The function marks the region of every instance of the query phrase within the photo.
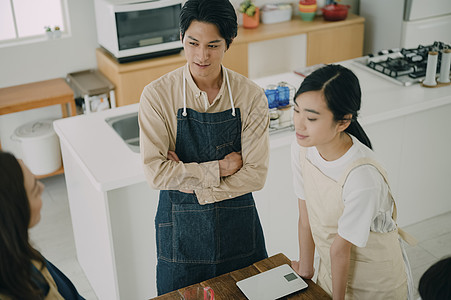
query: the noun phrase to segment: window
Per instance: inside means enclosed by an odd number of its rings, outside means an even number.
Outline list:
[[[0,42],[13,42],[19,40],[24,40],[36,37],[41,37],[46,35],[45,31],[45,27],[50,27],[53,31],[56,26],[60,27],[60,31],[66,31],[65,17],[64,0],[0,0]]]

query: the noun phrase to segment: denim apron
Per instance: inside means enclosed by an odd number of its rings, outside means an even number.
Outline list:
[[[157,251],[157,289],[159,295],[193,284],[242,268],[267,257],[263,233],[252,194],[250,193],[241,196],[210,204],[200,205],[195,194],[182,193],[176,190],[165,190],[160,192],[159,202],[155,220]],[[184,108],[177,111],[177,132],[175,152],[182,162],[186,163],[195,162],[199,163],[223,159],[228,153],[241,151],[241,120],[239,108],[224,111],[215,113],[202,113],[186,108],[185,85],[184,86]],[[226,70],[224,69],[226,80],[230,91]]]

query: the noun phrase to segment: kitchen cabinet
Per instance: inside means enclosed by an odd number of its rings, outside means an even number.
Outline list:
[[[399,165],[400,174],[397,195],[400,200],[409,201],[411,206],[415,206],[415,213],[410,214],[405,218],[407,223],[413,223],[419,218],[437,215],[437,211],[443,213],[450,210],[449,199],[451,192],[450,177],[451,179],[451,162],[449,154],[451,143],[451,138],[449,134],[449,128],[451,128],[451,105],[447,105],[422,112],[418,112],[405,117],[404,132],[402,143],[403,147],[403,154],[399,160]],[[451,87],[448,87],[449,92],[451,96]]]
[[[362,56],[364,22],[355,24],[333,28],[326,30],[320,30],[312,32],[307,35],[307,66],[323,63],[327,64],[341,61]]]
[[[276,24],[261,24],[255,29],[245,29],[240,26],[237,36],[225,55],[223,63],[227,67],[253,79],[266,76],[275,73],[288,72],[298,68],[321,63],[331,63],[361,56],[363,50],[364,18],[350,13],[346,20],[336,22],[324,21],[321,17],[317,17],[311,22],[304,22],[297,16],[290,21]],[[116,100],[118,107],[139,102],[142,91],[147,84],[168,72],[186,64],[183,52],[179,54],[128,63],[120,64],[103,49],[97,49],[96,53],[98,68],[116,87]]]

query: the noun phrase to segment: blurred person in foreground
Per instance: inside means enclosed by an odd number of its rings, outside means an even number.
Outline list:
[[[77,300],[84,299],[78,293],[71,281],[56,267],[42,256],[30,243],[28,229],[34,227],[41,219],[40,211],[42,206],[41,196],[45,186],[34,176],[21,160],[17,160],[12,154],[0,151],[0,300],[17,300],[56,299]]]
[[[420,279],[418,289],[420,296],[419,300],[434,300],[451,299],[451,256],[442,259],[435,263],[430,267],[425,272]]]

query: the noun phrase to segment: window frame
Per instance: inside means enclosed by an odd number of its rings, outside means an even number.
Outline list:
[[[42,34],[35,35],[26,37],[18,37],[18,32],[16,16],[14,9],[13,0],[9,0],[11,6],[12,14],[12,18],[14,23],[15,35],[17,37],[10,39],[0,40],[0,48],[10,47],[43,42],[55,40],[56,39],[49,39],[47,36],[43,28]],[[64,30],[61,31],[61,36],[57,39],[63,39],[71,37],[70,18],[68,7],[68,0],[59,0],[61,5],[61,10],[63,22],[63,26]]]

